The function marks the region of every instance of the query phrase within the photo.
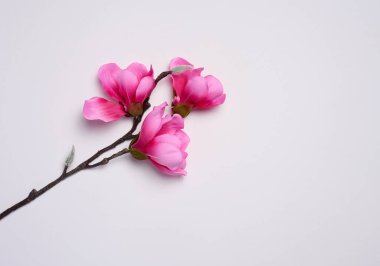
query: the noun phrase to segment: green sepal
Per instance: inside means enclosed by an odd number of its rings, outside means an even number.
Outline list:
[[[192,109],[192,107],[191,105],[183,104],[179,104],[175,106],[174,106],[172,110],[173,110],[173,113],[176,113],[180,115],[184,118],[188,116]]]
[[[140,160],[146,160],[148,157],[142,152],[137,149],[133,148],[130,148],[129,151],[130,153],[135,159]]]
[[[128,107],[128,112],[132,117],[136,117],[142,115],[143,111],[143,105],[140,103],[131,103]]]

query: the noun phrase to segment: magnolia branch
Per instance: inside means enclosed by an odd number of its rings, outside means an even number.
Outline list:
[[[48,184],[44,187],[39,190],[34,189],[29,193],[27,197],[4,211],[0,215],[0,220],[16,210],[22,207],[31,202],[55,186],[67,178],[82,170],[94,168],[106,164],[111,160],[127,153],[128,153],[128,149],[124,149],[118,152],[107,158],[102,159],[100,162],[92,164],[91,163],[107,151],[111,150],[120,144],[128,140],[130,140],[134,137],[133,133],[136,129],[141,119],[142,118],[135,118],[131,129],[129,132],[111,144],[100,150],[92,156],[86,160],[70,171],[67,171],[68,166],[66,165],[63,170],[62,174],[56,179]]]
[[[133,123],[131,129],[123,136],[115,141],[111,144],[103,148],[98,151],[93,155],[86,160],[81,163],[72,170],[68,171],[68,165],[66,164],[63,170],[61,175],[56,179],[45,186],[39,190],[33,189],[31,191],[26,198],[15,204],[4,211],[0,215],[0,220],[7,216],[11,213],[35,200],[37,198],[64,180],[82,170],[95,168],[99,166],[106,165],[112,160],[129,152],[129,149],[125,148],[109,157],[106,157],[96,163],[92,163],[98,158],[105,153],[115,148],[122,143],[126,141],[134,139],[137,135],[132,134],[136,131],[137,127],[141,121],[143,116],[146,111],[150,107],[149,96],[144,102],[143,106],[143,110],[142,114],[138,116],[133,118]],[[160,80],[171,74],[171,71],[167,71],[161,73],[155,80],[156,86]]]

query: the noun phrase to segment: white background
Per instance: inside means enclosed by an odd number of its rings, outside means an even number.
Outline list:
[[[93,96],[104,96],[95,76],[99,66],[113,61],[124,67],[134,61],[153,65],[156,75],[166,69],[170,58],[181,56],[206,69],[204,73],[216,75],[223,82],[227,95],[226,104],[212,111],[193,113],[186,119],[186,131],[191,137],[186,178],[169,178],[160,174],[146,162],[138,162],[128,158],[119,158],[103,168],[79,173],[59,185],[31,204],[21,209],[0,222],[0,266],[47,265],[206,265],[345,265],[380,265],[380,127],[379,123],[380,75],[380,1],[166,1],[50,1],[0,1],[0,210],[4,209],[25,197],[32,188],[40,188],[58,176],[72,144],[77,148],[75,163],[79,163],[123,134],[132,125],[126,118],[111,124],[84,121],[81,114],[83,101]],[[170,99],[170,83],[164,80],[151,97],[155,105]]]

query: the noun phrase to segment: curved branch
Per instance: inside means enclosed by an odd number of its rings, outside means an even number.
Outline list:
[[[133,123],[131,129],[124,135],[120,138],[115,141],[111,144],[99,150],[93,155],[73,169],[67,172],[69,166],[65,166],[62,173],[59,177],[42,188],[38,190],[32,189],[26,198],[15,204],[4,211],[0,215],[0,220],[7,216],[11,213],[24,206],[28,204],[55,186],[70,176],[82,170],[87,169],[98,167],[98,166],[107,164],[111,160],[129,152],[129,149],[124,149],[116,153],[109,157],[103,159],[97,163],[91,164],[94,160],[100,157],[104,153],[113,149],[117,146],[125,141],[134,139],[137,135],[133,134],[137,128],[138,125],[141,121],[143,116],[146,111],[150,107],[149,98],[148,96],[143,103],[143,111],[141,115],[133,118]],[[171,71],[165,71],[160,74],[155,80],[155,85],[157,85],[160,80],[171,74]]]

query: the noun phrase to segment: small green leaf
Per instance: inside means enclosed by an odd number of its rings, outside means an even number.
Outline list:
[[[69,167],[72,163],[74,159],[75,151],[75,146],[73,145],[71,150],[65,161],[65,166]]]

